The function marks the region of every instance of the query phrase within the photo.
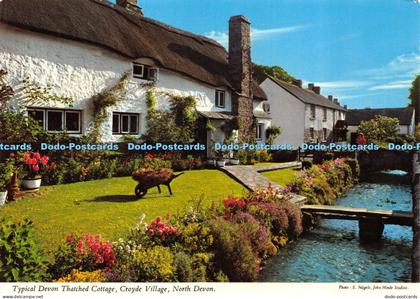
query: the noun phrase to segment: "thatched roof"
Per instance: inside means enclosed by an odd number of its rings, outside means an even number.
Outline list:
[[[337,110],[345,111],[347,110],[339,105],[340,104],[335,103],[327,98],[312,91],[304,89],[295,85],[279,80],[273,77],[269,76],[268,78],[278,85],[278,86],[282,88],[303,102],[307,104],[311,104],[320,106]]]
[[[361,121],[367,121],[373,119],[377,115],[379,115],[398,119],[400,125],[410,125],[412,121],[414,112],[414,107],[405,107],[403,108],[379,108],[373,109],[369,108],[363,109],[348,109],[346,116],[346,121],[348,125],[352,126],[356,126],[360,125]]]
[[[232,88],[228,72],[228,55],[225,49],[215,41],[207,38],[180,30],[145,17],[135,16],[126,12],[123,8],[101,0],[2,0],[0,4],[0,22],[28,30],[86,43],[102,47],[134,60],[141,57],[147,57],[153,59],[160,67],[174,71],[213,86],[225,86]],[[258,98],[265,95],[257,85],[255,93]]]

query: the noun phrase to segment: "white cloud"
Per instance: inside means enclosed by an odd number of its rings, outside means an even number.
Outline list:
[[[393,59],[386,65],[382,67],[362,71],[361,73],[372,77],[372,79],[382,80],[384,79],[388,79],[407,78],[405,79],[411,78],[416,74],[420,73],[420,52],[415,53],[407,54],[400,55]]]
[[[372,83],[368,81],[354,80],[338,80],[338,81],[318,82],[314,82],[314,83],[322,88],[329,89],[354,89],[368,86],[372,84]]]
[[[252,41],[268,39],[271,36],[281,34],[283,34],[300,31],[310,26],[307,25],[297,25],[299,26],[282,27],[266,29],[261,29],[251,28],[251,37]],[[211,31],[207,33],[206,32],[205,36],[215,40],[221,44],[226,47],[228,46],[229,36],[226,32]]]
[[[390,82],[383,84],[374,86],[369,89],[371,90],[381,90],[400,89],[408,89],[411,85],[411,80],[399,80],[401,81],[396,81]]]

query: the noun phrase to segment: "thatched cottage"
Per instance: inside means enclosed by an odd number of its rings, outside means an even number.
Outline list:
[[[207,142],[222,142],[225,137],[221,127],[224,122],[238,115],[243,125],[240,132],[244,137],[257,135],[255,124],[263,122],[268,126],[263,108],[266,95],[252,79],[250,23],[244,16],[233,16],[229,22],[229,51],[215,41],[202,36],[183,31],[144,16],[136,0],[118,0],[116,5],[98,0],[68,0],[64,1],[50,0],[2,0],[0,4],[0,69],[6,69],[11,83],[27,77],[42,86],[50,85],[56,94],[73,98],[75,102],[71,105],[49,103],[26,108],[30,115],[38,120],[46,130],[54,132],[66,132],[76,135],[85,134],[90,128],[93,117],[92,96],[115,85],[125,73],[129,72],[128,93],[124,101],[107,110],[107,119],[101,127],[103,141],[110,142],[120,141],[124,135],[142,136],[146,129],[146,90],[144,86],[151,82],[161,91],[182,96],[193,95],[197,101],[197,109],[202,117],[210,120],[217,130],[207,132]],[[167,98],[158,95],[157,108],[165,108],[168,104]]]

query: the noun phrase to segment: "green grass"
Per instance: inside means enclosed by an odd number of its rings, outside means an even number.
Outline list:
[[[255,163],[254,166],[269,166],[279,164],[276,162],[257,162],[259,163]]]
[[[294,178],[295,174],[299,174],[300,170],[300,168],[286,168],[284,169],[275,170],[273,171],[261,172],[262,175],[266,177],[270,180],[280,185],[281,186],[285,186]]]
[[[134,195],[134,189],[137,183],[130,177],[116,178],[62,185],[47,187],[42,187],[38,195],[29,195],[15,202],[9,203],[0,209],[0,218],[9,216],[16,221],[26,217],[33,221],[35,229],[35,236],[42,249],[49,255],[64,240],[66,235],[70,233],[84,233],[101,234],[105,239],[113,241],[125,236],[131,227],[135,226],[140,215],[145,214],[147,221],[158,216],[164,217],[168,210],[173,214],[186,209],[192,201],[204,196],[203,205],[208,206],[214,201],[219,202],[230,194],[241,195],[246,192],[244,187],[223,173],[217,170],[195,170],[186,172],[171,183],[172,190],[174,195],[170,196],[166,186],[161,186],[162,194],[158,193],[157,188],[152,188],[143,199],[137,200]]]

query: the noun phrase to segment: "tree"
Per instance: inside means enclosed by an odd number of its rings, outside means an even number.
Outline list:
[[[397,134],[399,130],[399,121],[397,118],[393,118],[380,115],[376,115],[375,118],[367,121],[362,121],[359,126],[359,133],[363,134],[366,138],[369,143],[375,143],[379,144],[384,142],[388,139],[397,137]]]
[[[253,64],[253,77],[257,82],[259,84],[263,82],[266,79],[267,75],[271,76],[280,80],[291,83],[296,79],[292,76],[280,66],[267,66],[263,65]]]
[[[420,75],[417,75],[415,79],[413,80],[411,88],[410,87],[409,92],[410,106],[411,106],[415,108],[416,118],[416,123],[420,123]]]
[[[274,140],[280,135],[282,131],[280,127],[274,125],[270,125],[266,130],[266,136],[268,144],[273,144]]]

